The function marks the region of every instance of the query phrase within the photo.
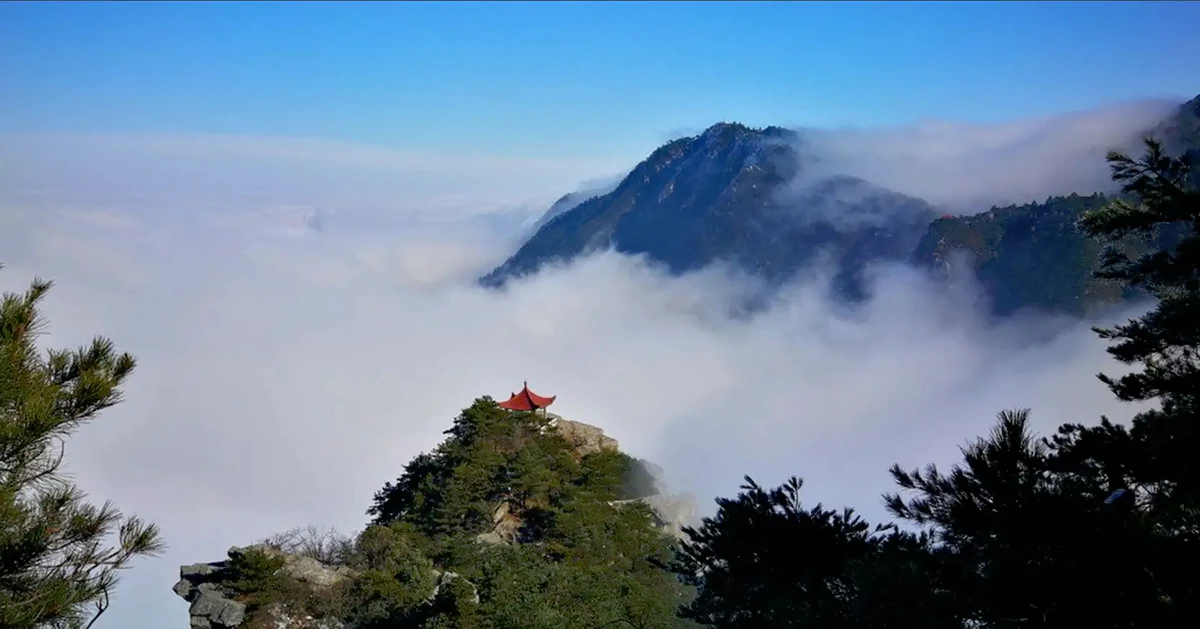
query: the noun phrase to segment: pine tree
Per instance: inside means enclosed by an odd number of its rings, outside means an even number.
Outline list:
[[[1200,468],[1193,459],[1200,444],[1200,198],[1186,159],[1164,156],[1160,143],[1147,138],[1145,155],[1139,161],[1115,152],[1108,154],[1114,180],[1121,182],[1129,197],[1084,216],[1080,226],[1091,236],[1113,240],[1129,234],[1169,233],[1174,247],[1149,253],[1133,260],[1115,251],[1107,253],[1102,274],[1147,290],[1159,300],[1148,314],[1109,329],[1096,329],[1101,337],[1114,342],[1107,351],[1122,363],[1141,368],[1119,378],[1099,375],[1117,397],[1127,401],[1156,401],[1161,407],[1136,415],[1128,431],[1108,424],[1090,432],[1075,429],[1088,437],[1086,445],[1096,450],[1103,441],[1109,449],[1123,447],[1127,466],[1108,465],[1112,485],[1128,485],[1161,516],[1170,517],[1173,530],[1200,542]]]
[[[1200,391],[1200,260],[1200,191],[1189,184],[1189,167],[1182,158],[1166,157],[1159,142],[1148,138],[1146,155],[1138,161],[1116,151],[1108,154],[1114,180],[1123,183],[1123,191],[1133,199],[1120,199],[1083,216],[1081,226],[1089,236],[1113,241],[1130,234],[1149,236],[1158,230],[1182,231],[1172,250],[1152,251],[1134,260],[1115,249],[1106,252],[1100,277],[1120,280],[1133,287],[1143,288],[1160,300],[1153,312],[1112,329],[1097,329],[1102,338],[1118,341],[1108,351],[1123,364],[1140,364],[1144,369],[1118,378],[1100,377],[1120,399],[1130,401],[1162,399],[1165,412],[1185,411],[1194,413]]]
[[[682,615],[705,626],[723,629],[773,628],[822,629],[853,627],[864,629],[962,629],[961,617],[947,591],[938,557],[926,537],[904,533],[891,526],[872,527],[850,509],[826,509],[820,504],[805,509],[800,500],[801,479],[794,477],[778,488],[764,489],[748,478],[735,499],[718,499],[717,515],[705,519],[699,529],[686,529],[689,539],[682,544],[672,567],[682,580],[696,587],[699,595],[681,610]]]
[[[157,528],[134,517],[125,518],[110,502],[99,506],[88,503],[84,494],[60,473],[65,438],[121,400],[120,386],[136,366],[132,355],[116,352],[112,343],[103,337],[80,349],[40,352],[35,343],[44,325],[37,306],[53,284],[37,279],[24,294],[5,293],[0,301],[0,627],[5,629],[72,628],[89,626],[106,610],[120,571],[136,557],[155,554],[163,548]],[[109,545],[109,537],[116,532],[116,546]]]

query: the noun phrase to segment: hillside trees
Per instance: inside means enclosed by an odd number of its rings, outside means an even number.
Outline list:
[[[36,279],[24,294],[5,293],[0,304],[0,626],[6,629],[71,628],[87,626],[107,608],[120,571],[137,557],[155,554],[164,547],[156,527],[135,517],[125,517],[109,502],[97,507],[60,473],[65,438],[121,400],[121,385],[135,368],[133,356],[117,352],[109,339],[97,338],[88,346],[73,350],[39,351],[35,343],[44,323],[37,309],[52,283]],[[116,533],[116,545],[108,545],[109,536]]]
[[[364,570],[350,592],[357,627],[419,627],[429,629],[535,629],[623,627],[642,629],[681,629],[692,625],[675,614],[679,605],[687,599],[687,590],[666,568],[673,541],[655,528],[651,510],[644,504],[625,501],[645,493],[648,471],[631,458],[615,449],[581,452],[559,434],[544,415],[501,410],[491,398],[480,398],[457,417],[445,440],[432,451],[412,458],[395,482],[387,483],[375,496],[368,513],[373,520],[350,554],[351,565]],[[427,602],[432,584],[420,576],[432,570],[455,575]],[[397,557],[391,564],[367,557]]]
[[[673,568],[685,581],[699,588],[697,597],[680,611],[683,616],[708,626],[726,629],[775,628],[889,627],[934,628],[960,627],[942,575],[933,561],[928,538],[900,532],[893,527],[872,527],[851,510],[829,510],[819,504],[806,509],[799,498],[803,480],[794,477],[781,486],[768,491],[747,477],[741,493],[734,499],[718,499],[718,514],[705,520],[698,529],[686,529],[689,539],[680,547]]]
[[[1160,407],[1137,415],[1126,428],[1103,417],[1098,426],[1064,425],[1047,440],[1031,433],[1028,410],[1002,412],[991,434],[962,448],[962,462],[945,473],[933,466],[914,471],[891,468],[901,493],[884,496],[889,512],[915,534],[887,525],[872,529],[849,513],[800,506],[798,480],[768,491],[749,481],[737,499],[718,501],[718,513],[689,534],[673,567],[699,591],[683,614],[711,627],[1068,627],[1117,628],[1190,626],[1200,609],[1196,566],[1200,564],[1200,468],[1193,460],[1200,441],[1197,413],[1200,385],[1200,207],[1186,161],[1165,156],[1157,142],[1148,140],[1146,154],[1138,160],[1114,153],[1107,158],[1127,197],[1085,215],[1080,226],[1088,236],[1114,242],[1130,236],[1167,236],[1157,250],[1129,259],[1115,246],[1105,256],[1100,274],[1158,297],[1154,310],[1119,327],[1097,330],[1116,359],[1138,369],[1120,378],[1100,377],[1120,399],[1158,402]]]

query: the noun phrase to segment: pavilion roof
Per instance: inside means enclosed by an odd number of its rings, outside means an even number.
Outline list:
[[[497,403],[502,408],[514,411],[531,411],[539,409],[544,409],[550,405],[555,401],[557,396],[545,397],[536,394],[530,391],[526,382],[520,392],[512,394],[509,400]]]

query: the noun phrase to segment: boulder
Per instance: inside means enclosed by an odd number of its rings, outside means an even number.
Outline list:
[[[642,498],[613,501],[608,504],[618,506],[635,503],[645,504],[650,507],[655,519],[655,524],[660,532],[681,539],[686,538],[682,527],[696,524],[697,504],[693,496],[685,494],[681,495],[673,495],[657,494]]]
[[[511,544],[516,542],[522,523],[519,517],[511,512],[511,508],[508,501],[500,502],[493,510],[493,525],[492,529],[476,536],[477,541],[493,544]]]
[[[572,445],[577,456],[581,457],[608,449],[616,450],[619,446],[618,442],[614,439],[605,435],[602,429],[585,423],[568,420],[557,416],[552,416],[554,429]]]
[[[186,565],[180,568],[180,579],[172,590],[189,604],[190,628],[195,629],[234,629],[245,621],[247,610],[244,604],[234,599],[234,593],[226,585],[228,561]],[[233,560],[254,549],[283,559],[282,572],[291,578],[317,588],[331,587],[353,575],[353,571],[344,566],[329,566],[311,558],[283,553],[264,545],[230,548],[227,555]],[[268,607],[265,611],[273,627],[280,629],[347,629],[345,624],[333,619],[316,619],[292,615],[285,606],[276,604]]]
[[[259,544],[246,547],[233,547],[227,552],[231,558],[236,558],[251,550],[256,550],[275,557],[281,557],[285,563],[281,571],[289,577],[303,583],[318,587],[330,587],[352,576],[354,571],[344,566],[329,566],[313,558],[284,553],[268,546]]]

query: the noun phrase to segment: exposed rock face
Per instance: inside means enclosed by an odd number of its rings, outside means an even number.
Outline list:
[[[577,455],[581,457],[607,449],[617,450],[619,446],[617,441],[605,435],[602,429],[585,423],[568,420],[556,415],[547,414],[552,419],[554,428],[573,446]]]
[[[292,614],[284,605],[276,603],[267,607],[265,613],[269,620],[269,628],[274,629],[353,629],[353,626],[337,619],[331,618],[316,619],[310,616],[300,616]]]
[[[234,599],[234,594],[225,583],[229,561],[183,566],[180,570],[180,580],[174,587],[174,592],[189,602],[190,625],[192,629],[232,629],[241,625],[246,617],[246,605]],[[292,579],[319,588],[330,587],[354,575],[350,568],[328,566],[314,559],[282,553],[262,544],[243,548],[233,547],[227,552],[230,558],[235,559],[252,549],[283,559],[282,572]],[[348,629],[345,624],[332,620],[293,616],[283,605],[272,605],[266,612],[274,627],[281,629]]]
[[[477,587],[472,583],[457,573],[450,571],[443,572],[435,569],[434,572],[437,577],[434,588],[428,599],[432,601],[436,597],[443,588],[450,587],[452,583],[460,580],[467,584],[473,594],[469,600],[475,604],[479,604],[480,599]]]
[[[508,502],[502,502],[495,507],[493,514],[493,529],[475,537],[480,542],[495,544],[508,544],[515,543],[522,523],[519,517],[512,513]]]
[[[174,592],[189,602],[190,628],[195,629],[232,629],[242,626],[247,617],[247,609],[244,604],[234,599],[234,594],[226,584],[229,561],[182,566],[180,570],[180,580],[174,587]],[[242,548],[232,547],[228,554],[233,560],[252,549],[283,559],[284,565],[280,570],[287,577],[316,588],[329,588],[355,575],[354,571],[344,566],[330,566],[311,558],[281,552],[262,544]],[[261,611],[271,629],[354,629],[352,625],[335,618],[316,618],[296,613],[283,604],[273,603]],[[431,602],[441,590],[461,581],[472,593],[469,600],[479,603],[479,595],[475,585],[457,573],[434,569],[435,585],[428,598]]]
[[[660,532],[680,539],[684,539],[683,527],[694,524],[697,512],[697,505],[694,497],[687,495],[673,495],[657,494],[648,497],[626,500],[614,501],[609,504],[616,506],[635,503],[640,503],[648,505],[654,514],[656,520],[655,524]]]
[[[208,564],[196,564],[180,567],[180,580],[173,588],[175,593],[189,602],[190,628],[195,629],[230,629],[241,624],[245,618],[247,608],[243,604],[230,598],[230,593],[219,584],[227,562],[216,562]]]

